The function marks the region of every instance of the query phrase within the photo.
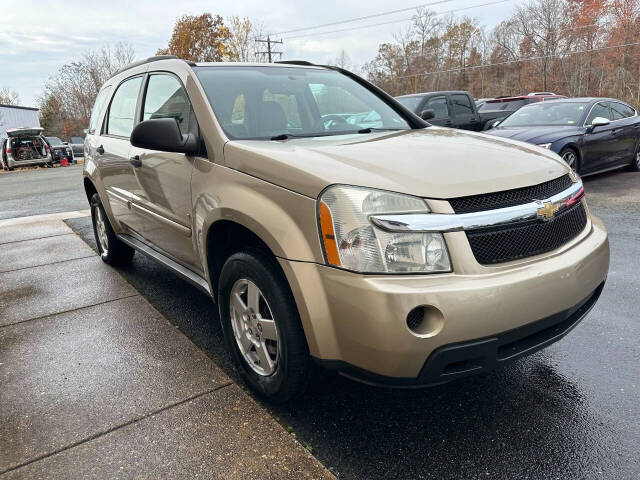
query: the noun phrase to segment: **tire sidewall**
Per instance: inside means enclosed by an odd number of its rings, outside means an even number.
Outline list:
[[[226,262],[221,273],[219,283],[220,287],[218,297],[220,317],[225,338],[237,366],[238,373],[260,394],[268,398],[277,399],[279,392],[283,391],[289,376],[288,371],[290,350],[289,339],[293,322],[299,322],[297,310],[292,307],[292,299],[283,291],[281,282],[277,277],[277,272],[273,271],[275,266],[265,262],[265,256],[252,252],[241,252],[233,255]],[[231,290],[236,281],[241,279],[247,279],[253,282],[261,291],[268,303],[277,326],[279,347],[279,360],[274,373],[269,376],[262,376],[255,372],[247,363],[239,349],[232,329],[229,303]]]

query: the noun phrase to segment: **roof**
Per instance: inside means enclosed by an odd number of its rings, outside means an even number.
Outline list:
[[[33,107],[20,106],[14,105],[0,104],[0,107],[6,108],[17,109],[30,110],[35,111],[39,111],[39,108]]]
[[[395,97],[396,98],[419,97],[430,95],[439,94],[462,94],[469,95],[471,94],[467,91],[434,91],[430,92],[426,92],[411,94],[407,94]]]

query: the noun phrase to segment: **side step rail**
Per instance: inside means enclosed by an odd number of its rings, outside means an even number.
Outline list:
[[[119,240],[172,271],[180,277],[206,293],[212,297],[208,282],[199,275],[178,263],[133,237],[126,234],[116,235]]]

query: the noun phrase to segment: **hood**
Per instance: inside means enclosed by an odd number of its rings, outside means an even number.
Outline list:
[[[230,167],[315,199],[323,189],[332,184],[346,184],[376,188],[430,198],[449,198],[512,189],[541,183],[558,177],[568,172],[568,168],[557,155],[539,147],[481,134],[432,126],[424,129],[395,132],[290,139],[283,141],[269,141],[249,140],[228,142],[224,147],[225,164]]]
[[[573,126],[566,126],[514,127],[499,127],[487,131],[486,133],[492,135],[536,144],[551,143],[563,138],[584,133],[584,128]]]

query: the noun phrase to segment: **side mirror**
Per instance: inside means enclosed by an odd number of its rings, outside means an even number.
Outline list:
[[[495,121],[490,124],[489,129],[494,128],[501,124],[503,120],[504,119],[500,119],[500,120]]]
[[[158,118],[144,121],[135,126],[131,134],[130,141],[133,147],[169,152],[183,153],[189,155],[197,154],[199,150],[199,142],[194,134],[182,135],[177,122],[174,118]]]
[[[431,109],[426,109],[421,112],[421,115],[420,115],[423,120],[428,120],[434,118],[435,118],[435,112]]]
[[[609,125],[610,124],[610,120],[606,118],[602,117],[596,117],[592,120],[591,125],[588,126],[588,132],[593,132],[596,127],[601,126]]]

